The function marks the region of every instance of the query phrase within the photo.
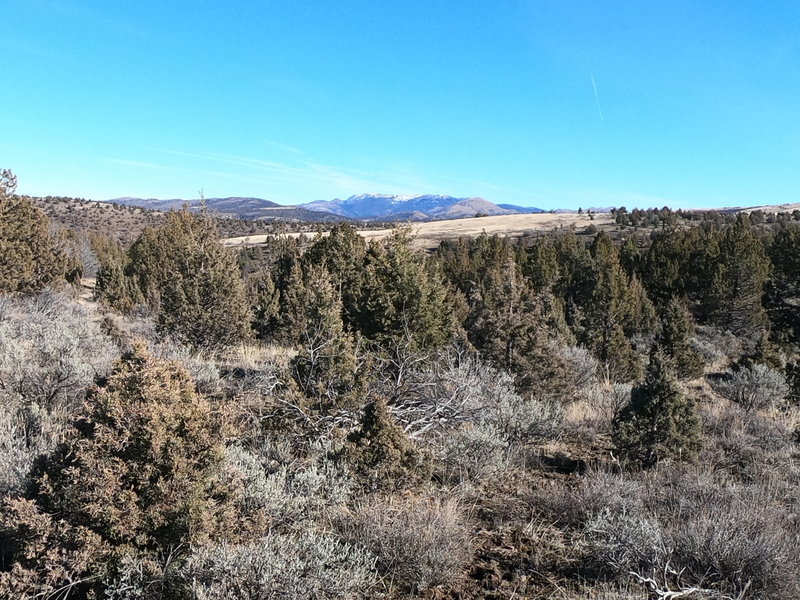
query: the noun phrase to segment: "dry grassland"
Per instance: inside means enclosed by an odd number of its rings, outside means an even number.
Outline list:
[[[758,206],[744,209],[741,211],[750,214],[754,211],[759,210],[766,213],[791,212],[796,210],[800,210],[800,203],[787,203],[789,204],[770,205]]]
[[[442,240],[463,237],[476,237],[482,233],[504,235],[512,238],[574,227],[579,232],[593,224],[600,230],[614,227],[613,216],[607,213],[595,214],[592,221],[587,214],[580,215],[572,213],[563,214],[539,213],[537,214],[522,214],[482,217],[414,223],[409,224],[415,238],[414,244],[421,249],[432,249],[437,247]],[[224,240],[225,244],[232,247],[245,246],[254,246],[264,243],[267,236],[255,235],[244,237],[235,237]],[[363,230],[359,232],[366,240],[383,238],[391,234],[392,229],[378,229],[376,230]],[[286,235],[297,237],[299,233],[291,233]]]

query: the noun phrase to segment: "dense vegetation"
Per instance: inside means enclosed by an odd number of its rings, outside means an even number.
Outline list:
[[[65,599],[468,598],[800,598],[800,406],[800,226],[792,216],[679,214],[668,211],[616,211],[622,235],[580,236],[565,230],[516,242],[494,236],[446,241],[431,256],[415,251],[406,229],[367,244],[349,224],[306,242],[280,236],[237,254],[221,245],[214,219],[185,211],[170,213],[126,247],[108,236],[55,229],[30,200],[15,196],[13,174],[3,171],[0,193],[0,597]],[[97,271],[96,299],[77,298],[79,276]]]

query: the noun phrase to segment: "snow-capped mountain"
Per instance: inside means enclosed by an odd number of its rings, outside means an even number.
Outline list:
[[[502,208],[482,198],[461,198],[439,195],[421,195],[417,196],[376,194],[360,194],[345,199],[321,200],[302,205],[304,209],[331,213],[355,219],[374,220],[384,220],[409,219],[413,220],[446,219],[474,216],[478,214],[487,215],[513,214],[520,211]]]

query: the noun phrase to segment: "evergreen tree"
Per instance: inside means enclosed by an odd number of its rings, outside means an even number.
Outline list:
[[[364,284],[364,270],[367,248],[363,237],[350,224],[336,224],[327,236],[316,239],[303,256],[305,264],[325,267],[338,288],[342,301],[344,324],[351,329],[357,321],[357,314]]]
[[[641,256],[634,237],[630,236],[625,241],[621,247],[620,252],[620,262],[627,275],[631,278],[640,271]]]
[[[275,285],[271,274],[268,268],[262,266],[258,271],[247,279],[247,295],[250,300],[250,306],[252,313],[252,328],[256,338],[262,340],[270,340],[275,332],[280,314],[280,294]]]
[[[496,367],[515,374],[518,388],[540,392],[565,393],[566,365],[555,350],[570,337],[563,319],[563,310],[549,293],[536,294],[517,262],[511,247],[506,245],[506,253],[492,257],[498,262],[490,266],[486,263],[482,278],[469,297],[470,312],[466,323],[469,339],[484,358]]]
[[[220,243],[215,223],[205,215],[193,215],[185,208],[181,211],[168,213],[163,225],[156,229],[146,229],[132,246],[128,254],[127,274],[131,279],[130,290],[138,289],[141,296],[155,314],[159,331],[173,336],[176,340],[197,350],[216,350],[244,340],[250,334],[250,319],[244,284],[234,254]],[[131,295],[138,300],[138,295],[132,290]],[[119,276],[109,273],[110,280]]]
[[[665,458],[677,458],[683,460],[692,460],[697,454],[701,446],[701,435],[699,419],[693,402],[684,396],[677,384],[668,358],[657,352],[652,354],[644,382],[633,389],[630,403],[624,407],[614,422],[613,438],[615,444],[622,456],[645,467],[652,467]]]
[[[384,398],[378,398],[365,407],[360,429],[351,434],[343,452],[344,456],[370,489],[399,490],[417,486],[430,478],[432,470],[432,463],[430,455],[416,448],[391,414]]]
[[[127,313],[131,311],[138,305],[144,303],[144,299],[138,287],[133,279],[125,274],[124,263],[108,261],[98,272],[94,294],[95,298],[105,303],[120,312]]]
[[[554,282],[553,291],[555,295],[563,300],[565,308],[565,316],[567,323],[576,337],[582,340],[584,336],[585,318],[584,308],[591,302],[593,294],[594,261],[590,252],[585,243],[570,232],[556,238],[554,243],[556,252],[558,269]]]
[[[87,400],[88,414],[77,421],[61,445],[43,460],[33,474],[33,484],[28,498],[7,503],[0,515],[0,547],[8,534],[14,553],[10,580],[0,577],[0,589],[20,594],[13,597],[34,597],[32,592],[43,592],[42,596],[56,597],[54,590],[63,585],[77,597],[98,597],[89,593],[99,591],[125,556],[159,558],[164,552],[185,555],[192,546],[232,536],[236,488],[223,476],[224,442],[208,402],[194,392],[195,384],[180,365],[151,358],[139,344],[119,362],[106,384],[90,393]]]
[[[233,253],[221,244],[213,220],[203,216],[193,216],[186,209],[167,215],[166,223],[158,230],[159,252],[159,263],[156,268],[160,305],[157,318],[158,329],[175,337],[178,341],[196,349],[217,349],[237,343],[248,336],[250,329],[249,307],[245,297],[245,288]]]
[[[327,410],[337,408],[353,408],[357,405],[364,390],[363,379],[360,373],[353,336],[345,330],[342,318],[342,303],[339,290],[335,288],[325,267],[308,267],[305,276],[304,287],[305,293],[303,310],[305,329],[301,333],[300,353],[291,361],[295,378],[303,392],[316,402],[316,409]]]
[[[130,277],[146,303],[154,313],[159,313],[161,298],[161,282],[165,279],[168,265],[175,258],[168,255],[170,240],[163,240],[160,234],[161,228],[157,229],[147,226],[130,247],[125,268],[126,275]],[[163,247],[161,243],[166,243],[168,247]]]
[[[30,199],[15,195],[16,185],[16,178],[10,170],[0,170],[0,293],[7,292],[32,293],[64,280],[68,265],[68,260],[58,235],[50,232],[49,220],[41,210],[35,207]]]
[[[299,247],[296,241],[291,238],[271,238],[264,249],[260,269],[249,277],[248,281],[250,304],[253,315],[252,328],[259,339],[292,346],[301,343],[306,326],[304,318],[304,306],[306,295],[304,270]]]
[[[650,337],[658,331],[658,314],[638,276],[635,274],[628,279],[627,296],[624,305],[628,309],[623,311],[624,316],[623,323],[623,330],[629,339],[635,336]]]
[[[762,305],[762,297],[770,266],[762,244],[753,234],[747,215],[739,214],[735,223],[721,234],[719,245],[719,257],[714,267],[714,271],[706,300],[707,311],[715,323],[745,337],[756,338],[769,323]]]
[[[556,246],[552,239],[543,237],[538,239],[529,247],[527,265],[525,272],[536,290],[550,290],[554,285],[559,272],[559,261]]]
[[[673,298],[667,306],[662,317],[661,331],[657,339],[658,345],[673,362],[678,377],[682,379],[694,379],[703,375],[703,359],[691,346],[689,341],[694,332],[694,323],[685,302],[677,298]]]
[[[453,338],[457,330],[457,320],[452,295],[438,265],[411,247],[412,238],[406,230],[398,229],[385,241],[371,243],[366,256],[364,285],[360,299],[357,320],[358,329],[367,337],[388,348],[404,338],[409,337],[417,348],[435,348],[443,345]]]
[[[626,381],[638,379],[641,373],[641,365],[638,357],[625,334],[625,325],[636,321],[636,306],[632,304],[628,279],[621,267],[616,249],[608,236],[604,233],[599,233],[592,247],[592,253],[595,263],[592,296],[585,309],[586,313],[585,328],[583,332],[583,342],[606,367],[609,377],[615,381]]]
[[[775,339],[800,345],[800,311],[797,306],[800,301],[800,226],[792,224],[781,228],[770,241],[768,251],[772,266],[771,275],[765,292],[765,302]]]

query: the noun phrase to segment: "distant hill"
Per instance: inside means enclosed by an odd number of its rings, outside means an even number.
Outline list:
[[[204,203],[209,212],[218,216],[251,220],[317,222],[331,222],[348,221],[346,217],[333,214],[324,214],[299,207],[291,206],[283,206],[265,199],[249,197],[208,198],[204,200],[196,199],[147,199],[131,197],[122,197],[109,200],[110,203],[139,207],[152,210],[162,211],[177,210],[186,205],[193,211],[200,211]]]
[[[345,199],[321,200],[301,205],[304,209],[335,214],[353,219],[389,221],[396,220],[415,220],[419,221],[471,217],[480,214],[493,216],[497,215],[512,214],[520,211],[503,208],[482,198],[458,198],[450,196],[432,195],[407,196],[379,194],[360,194]]]
[[[503,203],[496,205],[502,208],[516,212],[526,214],[535,214],[537,213],[548,212],[540,208],[534,207],[525,207],[517,205]]]

